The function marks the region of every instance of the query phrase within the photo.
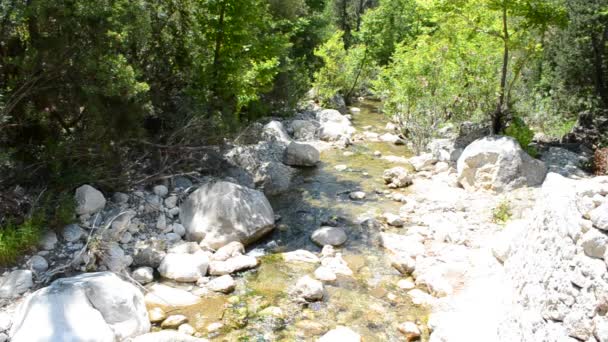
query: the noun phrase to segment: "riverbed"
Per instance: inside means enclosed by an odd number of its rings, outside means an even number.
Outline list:
[[[206,332],[208,324],[220,322],[224,327],[205,336],[214,341],[305,341],[314,340],[328,330],[338,325],[345,325],[358,332],[365,341],[399,341],[403,339],[396,327],[404,321],[426,323],[427,311],[413,305],[403,289],[397,288],[397,282],[403,278],[390,264],[389,258],[379,243],[379,232],[389,230],[387,225],[376,226],[360,225],[365,219],[379,217],[385,212],[398,212],[402,204],[389,197],[397,191],[387,192],[382,177],[383,170],[397,165],[381,157],[389,155],[407,158],[412,153],[403,145],[367,140],[356,141],[346,149],[329,148],[322,152],[318,167],[300,170],[292,182],[292,190],[284,194],[269,198],[275,212],[280,218],[274,232],[250,248],[250,254],[264,251],[259,268],[244,273],[238,279],[237,290],[230,295],[206,296],[201,304],[173,311],[187,315],[190,323],[198,332]],[[316,253],[322,250],[309,239],[313,231],[323,225],[340,226],[347,232],[348,241],[338,250],[353,272],[353,276],[340,276],[335,282],[326,284],[324,301],[303,305],[295,302],[289,295],[289,290],[301,276],[314,273],[316,266],[312,264],[285,262],[279,253],[303,249]],[[362,110],[352,114],[352,122],[359,134],[366,131],[383,134],[387,121],[386,117],[378,111],[378,102],[362,102],[354,105]],[[350,200],[349,192],[363,191],[367,195],[361,200]],[[423,331],[423,341],[429,334]]]

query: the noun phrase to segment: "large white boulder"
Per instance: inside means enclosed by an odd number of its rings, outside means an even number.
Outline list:
[[[10,334],[12,342],[75,341],[105,341],[112,342],[147,333],[150,329],[150,324],[144,302],[144,298],[139,289],[109,272],[82,274],[74,277],[57,280],[50,285],[35,292],[20,304],[15,314]]]
[[[315,166],[320,160],[320,153],[313,145],[291,142],[285,150],[283,162],[288,165],[293,166]]]
[[[195,282],[200,278],[206,275],[209,265],[209,259],[207,254],[202,251],[198,251],[192,254],[182,253],[170,253],[165,256],[158,269],[160,274],[164,277],[170,279],[180,282]]]
[[[502,136],[489,136],[475,141],[467,146],[458,160],[457,166],[459,183],[467,190],[488,190],[498,192],[508,191],[519,187],[540,185],[544,180],[547,170],[544,163],[531,157],[523,150],[514,138]]]
[[[318,132],[321,140],[328,141],[337,141],[344,137],[349,138],[355,131],[354,127],[352,127],[350,120],[336,110],[330,109],[326,109],[317,113],[316,116],[321,125]]]
[[[84,184],[76,190],[75,196],[76,206],[76,212],[78,215],[91,214],[95,213],[101,210],[105,207],[106,201],[105,197],[100,191],[89,185]]]
[[[244,244],[251,243],[270,231],[274,228],[274,212],[266,197],[259,191],[224,181],[206,183],[190,195],[180,207],[180,219],[187,231],[186,235],[189,240],[194,240],[214,249],[219,248],[233,241],[238,241]]]

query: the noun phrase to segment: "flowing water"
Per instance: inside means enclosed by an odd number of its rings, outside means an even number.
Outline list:
[[[295,178],[292,191],[270,199],[276,214],[281,216],[277,229],[257,246],[272,246],[273,253],[263,256],[259,267],[240,276],[236,292],[227,296],[220,295],[205,298],[202,304],[177,311],[187,315],[195,328],[213,341],[311,341],[337,325],[347,326],[362,335],[364,341],[399,341],[404,339],[397,330],[397,325],[405,321],[426,322],[426,311],[411,304],[405,291],[395,286],[402,276],[391,267],[387,256],[378,242],[379,230],[361,227],[358,223],[362,218],[378,216],[385,212],[398,213],[400,204],[386,197],[382,174],[385,169],[396,165],[374,156],[374,151],[379,151],[384,155],[409,156],[409,151],[404,147],[382,142],[357,142],[346,150],[329,149],[322,153],[319,167],[302,170]],[[353,277],[340,277],[335,283],[325,285],[326,296],[323,301],[304,306],[295,302],[288,292],[300,276],[312,274],[318,265],[299,263],[285,263],[279,252],[304,249],[317,253],[321,249],[310,241],[312,231],[329,222],[347,230],[348,240],[339,250],[354,273]],[[382,134],[387,121],[377,110],[377,102],[357,103],[362,112],[353,115],[353,123],[359,133],[367,130]],[[363,201],[349,200],[349,191],[364,191],[367,195]],[[212,334],[207,333],[206,326],[214,322],[223,322],[224,328]],[[339,165],[346,165],[348,169],[341,171],[335,169]]]

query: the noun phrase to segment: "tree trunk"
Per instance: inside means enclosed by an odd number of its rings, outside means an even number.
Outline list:
[[[351,35],[350,28],[348,21],[348,0],[342,0],[341,5],[342,5],[340,10],[341,12],[341,28],[344,32],[343,40],[344,42],[345,49],[348,49],[350,46]]]
[[[357,12],[356,31],[357,32],[359,32],[360,31],[361,21],[364,9],[365,1],[366,0],[359,0],[359,4]]]
[[[224,37],[224,21],[226,6],[226,2],[222,1],[220,5],[220,10],[218,24],[216,30],[215,44],[213,57],[210,92],[212,97],[211,100],[211,105],[212,111],[218,110],[224,114],[224,110],[222,108],[222,99],[219,98],[219,91],[220,67],[221,49]]]
[[[603,48],[605,44],[605,41],[603,37],[598,39],[596,35],[592,33],[592,44],[594,57],[595,77],[595,86],[597,95],[599,96],[605,106],[608,107],[608,88],[606,83],[603,64],[604,60],[603,55]]]
[[[497,107],[492,119],[492,134],[500,134],[505,127],[505,114],[507,111],[507,105],[505,99],[505,94],[507,78],[509,58],[509,48],[508,17],[506,3],[503,2],[503,14],[502,18],[503,24],[503,40],[504,44],[503,61],[501,77]]]

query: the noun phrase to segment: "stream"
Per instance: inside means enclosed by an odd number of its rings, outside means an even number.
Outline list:
[[[403,278],[391,265],[387,254],[379,244],[379,228],[370,229],[360,224],[364,219],[380,216],[385,212],[398,213],[402,203],[390,199],[382,178],[383,170],[398,165],[373,155],[378,150],[382,155],[411,156],[406,147],[384,142],[357,141],[346,149],[330,148],[321,153],[321,162],[316,168],[302,169],[294,179],[292,192],[269,198],[275,212],[281,217],[274,232],[252,247],[254,251],[261,247],[272,253],[260,257],[261,262],[259,268],[245,272],[239,277],[236,291],[229,295],[205,296],[201,304],[174,311],[188,316],[190,324],[199,332],[206,332],[210,323],[221,322],[224,327],[203,336],[215,341],[312,341],[337,325],[347,326],[361,335],[364,341],[401,341],[405,338],[396,330],[399,324],[406,321],[426,323],[427,311],[412,304],[405,291],[397,287],[397,282]],[[324,301],[304,305],[295,302],[288,291],[302,275],[312,275],[317,265],[306,263],[286,263],[280,253],[304,248],[316,254],[322,250],[309,239],[313,231],[323,225],[339,226],[347,231],[348,241],[338,249],[354,273],[353,277],[339,276],[335,282],[326,284]],[[387,120],[378,110],[378,102],[362,102],[354,105],[362,110],[352,115],[352,122],[358,133],[368,131],[383,134]],[[362,191],[367,194],[364,200],[353,200],[349,198],[350,191]],[[388,231],[400,229],[383,226],[382,230]],[[425,330],[423,340],[429,335]]]

